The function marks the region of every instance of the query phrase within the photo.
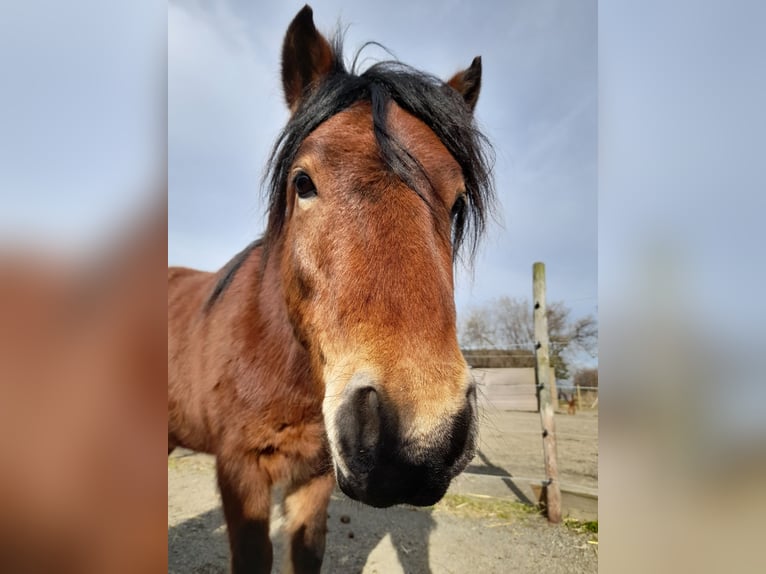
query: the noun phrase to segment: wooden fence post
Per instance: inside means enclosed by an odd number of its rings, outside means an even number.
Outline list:
[[[550,363],[549,354],[549,340],[546,309],[545,264],[537,261],[533,266],[533,292],[535,351],[536,363],[535,373],[539,400],[543,442],[544,461],[546,476],[545,494],[547,517],[550,523],[559,523],[561,519],[561,497],[557,466],[557,452],[555,431],[554,408],[551,398]]]
[[[576,384],[577,402],[577,406],[578,410],[582,410],[582,406],[581,389],[579,383],[577,386]]]

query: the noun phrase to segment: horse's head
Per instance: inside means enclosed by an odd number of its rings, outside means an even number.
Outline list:
[[[474,127],[472,111],[478,97],[481,73],[480,59],[446,83],[398,64],[376,64],[360,75],[345,71],[338,41],[334,47],[316,30],[308,6],[295,17],[284,40],[282,70],[285,93],[292,117],[273,152],[267,251],[279,260],[287,307],[294,332],[311,356],[313,370],[324,386],[323,413],[339,486],[351,497],[378,507],[405,502],[424,506],[440,500],[453,477],[462,471],[473,456],[476,431],[476,389],[457,342],[453,278],[454,254],[467,233],[479,234],[491,196],[491,182],[480,136]]]

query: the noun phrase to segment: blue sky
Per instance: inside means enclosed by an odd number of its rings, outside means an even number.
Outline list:
[[[531,297],[531,265],[539,259],[547,264],[549,300],[565,300],[576,316],[597,313],[597,21],[595,2],[543,2],[533,1],[345,2],[313,1],[315,23],[325,34],[333,31],[339,21],[348,27],[345,46],[348,54],[370,39],[382,43],[402,61],[445,78],[468,65],[476,54],[483,57],[483,85],[476,114],[479,123],[491,140],[497,156],[495,175],[501,207],[497,224],[491,226],[475,264],[475,277],[459,268],[456,295],[459,313],[499,296]],[[279,77],[279,54],[284,31],[303,2],[258,3],[230,0],[208,2],[170,2],[168,12],[169,263],[211,270],[218,268],[262,231],[265,222],[259,184],[270,146],[287,119]],[[382,59],[386,54],[372,50],[369,56]]]
[[[141,209],[158,180],[164,177],[165,110],[156,103],[164,96],[166,23],[163,5],[158,13],[155,0],[138,0],[103,3],[99,0],[77,0],[73,2],[28,1],[3,3],[0,13],[0,169],[0,242],[47,242],[73,249],[99,245],[103,238],[125,222],[126,216]]]

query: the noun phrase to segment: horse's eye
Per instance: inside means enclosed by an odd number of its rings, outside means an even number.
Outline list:
[[[316,186],[308,175],[302,172],[300,172],[294,177],[293,182],[297,195],[302,199],[308,199],[316,196],[317,194]]]

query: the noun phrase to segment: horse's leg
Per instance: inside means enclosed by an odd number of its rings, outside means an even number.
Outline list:
[[[217,462],[217,474],[227,526],[231,557],[231,574],[269,574],[272,568],[273,550],[269,536],[270,496],[270,488],[266,474],[259,468],[256,460],[221,461],[218,457]]]
[[[327,509],[335,481],[334,475],[331,473],[314,477],[307,482],[291,486],[286,494],[284,503],[286,520],[285,529],[287,541],[287,555],[285,572],[299,574],[318,574],[323,560],[327,527]]]

